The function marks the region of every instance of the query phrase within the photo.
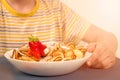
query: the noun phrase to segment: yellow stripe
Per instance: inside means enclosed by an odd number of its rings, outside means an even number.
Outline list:
[[[59,19],[60,15],[59,16],[57,12],[53,13],[55,14],[44,15],[35,17],[31,17],[23,18],[25,17],[19,18],[12,18],[14,17],[8,18],[6,16],[5,20],[8,21],[14,20],[12,21],[16,20],[14,21],[18,20],[21,21],[25,20],[29,20],[28,19],[32,21],[36,20],[40,20],[41,17],[41,21],[44,21],[44,19],[47,20],[45,19],[51,20],[51,18],[54,19]],[[1,16],[0,18],[2,18]]]
[[[81,32],[80,40],[81,38],[82,40],[84,36],[87,31],[91,25],[92,24],[86,24],[88,25],[84,26],[85,27]]]
[[[0,56],[2,56],[8,51],[12,49],[13,48],[0,48]]]
[[[76,17],[72,18],[72,19],[69,23],[69,24],[65,26],[70,26],[67,28],[66,39],[67,37],[67,36],[71,36],[72,34],[70,33],[72,33],[74,29],[72,28],[77,27],[79,26],[75,26],[75,22],[77,17]],[[74,31],[75,33],[77,32],[75,31]]]
[[[7,38],[5,37],[9,38],[26,38],[30,36],[32,34],[25,34],[21,35],[19,34],[13,35],[15,34],[11,35],[13,34],[8,34],[5,36],[0,36],[0,38]],[[42,38],[43,37],[56,36],[57,34],[57,36],[61,34],[54,32],[46,33],[38,32],[34,32],[36,33],[32,35],[39,34],[40,34]],[[22,40],[24,39],[20,39]],[[53,34],[50,34],[51,33]]]

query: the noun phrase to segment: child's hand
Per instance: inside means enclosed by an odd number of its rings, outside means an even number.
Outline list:
[[[115,63],[116,58],[115,57],[115,53],[108,48],[111,46],[108,46],[102,43],[91,43],[88,45],[88,49],[87,50],[93,54],[91,56],[86,63],[88,67],[95,68],[101,68],[106,69],[112,67]]]

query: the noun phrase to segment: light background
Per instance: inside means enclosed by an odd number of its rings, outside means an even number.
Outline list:
[[[61,0],[65,3],[70,7],[73,9],[82,16],[84,17],[96,25],[108,31],[112,32],[117,36],[118,40],[119,43],[120,41],[120,0]],[[120,46],[119,46],[117,51],[116,56],[120,58]]]

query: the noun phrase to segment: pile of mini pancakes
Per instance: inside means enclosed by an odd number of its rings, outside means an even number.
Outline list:
[[[36,60],[34,57],[29,55],[30,48],[29,48],[28,44],[25,45],[17,49],[14,49],[12,54],[11,58],[19,60],[28,61],[44,62],[51,62],[66,61],[73,60],[82,58],[84,57],[87,50],[86,49],[84,46],[76,46],[76,45],[71,43],[67,44],[63,43],[51,43],[53,44],[49,43],[51,44],[46,44],[47,48],[44,50],[45,54],[45,56],[40,58],[40,60]]]

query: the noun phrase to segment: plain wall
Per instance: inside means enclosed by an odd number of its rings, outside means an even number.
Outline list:
[[[84,17],[96,25],[102,28],[115,34],[118,40],[119,43],[120,41],[120,7],[119,3],[120,5],[120,0],[62,0],[63,2],[73,9],[82,16]],[[116,56],[120,58],[120,48],[119,46],[116,54]]]

